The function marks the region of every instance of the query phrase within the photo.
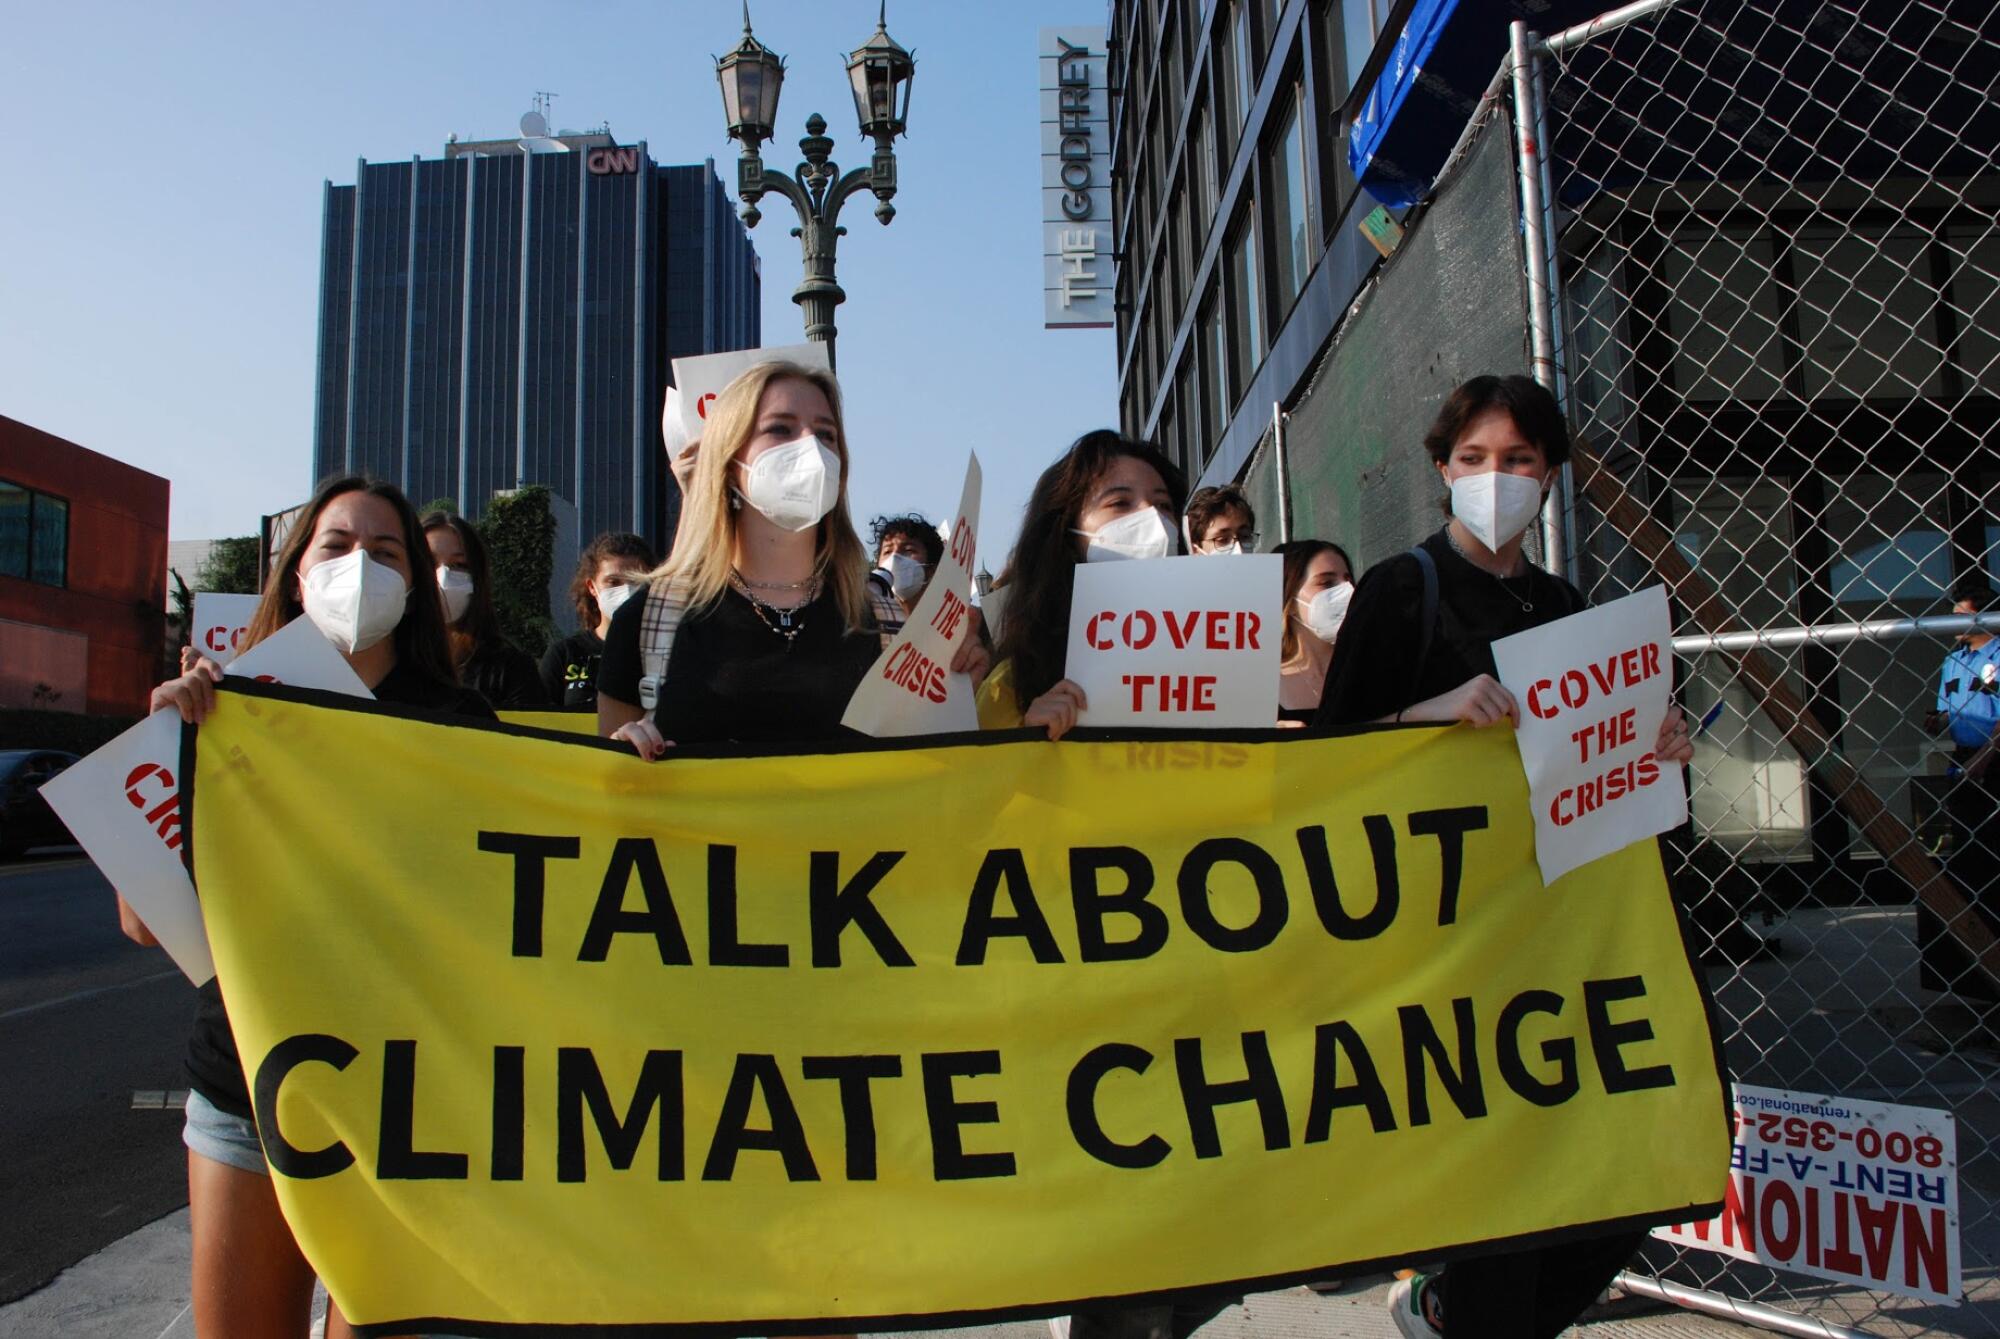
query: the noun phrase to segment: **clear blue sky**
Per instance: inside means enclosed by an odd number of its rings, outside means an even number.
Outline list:
[[[621,142],[646,140],[659,162],[715,161],[731,184],[736,145],[726,139],[711,58],[739,39],[737,2],[667,3],[92,3],[56,4],[9,3],[0,66],[11,126],[0,145],[0,412],[171,479],[174,539],[253,533],[258,515],[301,500],[310,489],[322,183],[352,184],[357,162],[440,156],[448,134],[479,139],[513,134],[536,89],[557,92],[552,120],[566,128],[608,123]],[[898,218],[885,230],[857,200],[841,250],[840,360],[855,459],[854,511],[953,508],[968,447],[979,451],[986,477],[981,558],[997,572],[1034,476],[1079,431],[1116,422],[1114,349],[1109,332],[1042,329],[1036,37],[1039,26],[1103,22],[1103,0],[946,3],[890,0],[888,30],[918,57],[909,137],[899,142]],[[846,167],[864,158],[840,58],[874,31],[876,0],[752,0],[757,35],[790,62],[770,162],[791,166],[807,114],[826,115]],[[790,297],[801,263],[786,205],[769,198],[753,240],[763,260],[765,343],[798,342],[803,325]]]

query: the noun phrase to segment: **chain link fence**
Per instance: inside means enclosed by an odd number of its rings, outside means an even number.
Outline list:
[[[1544,277],[1546,325],[1532,342],[1541,374],[1556,383],[1589,450],[1573,469],[1564,561],[1598,602],[1665,580],[1675,595],[1682,700],[1698,725],[1690,830],[1670,846],[1674,877],[1704,951],[1734,1076],[1740,1083],[1945,1109],[1956,1116],[1965,1302],[1956,1308],[1829,1283],[1655,1242],[1632,1272],[1663,1291],[1731,1300],[1796,1333],[2000,1335],[2000,765],[1984,775],[1971,722],[1996,703],[1981,651],[1959,649],[1930,622],[1969,592],[1980,609],[2000,584],[2000,31],[1992,0],[1689,0],[1634,5],[1540,44],[1511,108],[1523,147],[1521,184],[1531,289]],[[1935,720],[1942,683],[1966,722]]]

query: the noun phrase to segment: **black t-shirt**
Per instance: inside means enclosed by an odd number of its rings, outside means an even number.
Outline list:
[[[506,710],[533,710],[547,707],[550,703],[534,661],[510,643],[503,642],[480,647],[461,668],[461,678],[465,686],[476,692],[495,708]]]
[[[881,652],[881,640],[872,625],[860,633],[847,632],[835,597],[829,590],[791,615],[798,634],[789,642],[770,628],[745,596],[729,588],[711,610],[680,622],[653,718],[664,738],[679,744],[719,742],[804,742],[836,739],[849,734],[839,723],[853,694]],[[639,641],[646,595],[637,595],[618,609],[608,630],[597,685],[599,692],[637,706],[642,668]]]
[[[254,1117],[238,1051],[216,978],[197,989],[197,1010],[185,1062],[194,1089],[220,1109],[246,1120]],[[478,693],[462,686],[438,684],[398,665],[373,689],[375,700],[431,710],[441,715],[455,715],[491,721],[496,719],[493,709]]]
[[[553,643],[544,654],[538,671],[548,700],[561,710],[578,711],[594,710],[596,700],[596,680],[605,643],[594,630],[585,629]]]
[[[1496,674],[1491,642],[1581,611],[1588,602],[1571,584],[1530,564],[1521,577],[1500,579],[1457,554],[1441,531],[1422,541],[1438,572],[1438,615],[1427,657],[1421,667],[1423,579],[1418,559],[1406,553],[1374,565],[1360,581],[1336,641],[1314,727],[1325,728],[1375,721],[1453,689],[1479,674]]]

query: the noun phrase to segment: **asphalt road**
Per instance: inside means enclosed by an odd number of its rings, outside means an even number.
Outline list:
[[[133,1090],[186,1088],[182,1057],[194,1006],[194,991],[161,951],[134,946],[118,932],[111,888],[88,861],[73,854],[34,856],[0,865],[0,1207],[0,1304],[37,1289],[64,1268],[187,1202],[179,1111],[131,1109]]]

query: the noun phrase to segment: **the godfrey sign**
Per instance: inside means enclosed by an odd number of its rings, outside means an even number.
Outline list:
[[[1109,109],[1104,27],[1043,28],[1040,34],[1040,113],[1042,134],[1045,326],[1050,327],[1110,327],[1113,323],[1114,269],[1111,234]]]

